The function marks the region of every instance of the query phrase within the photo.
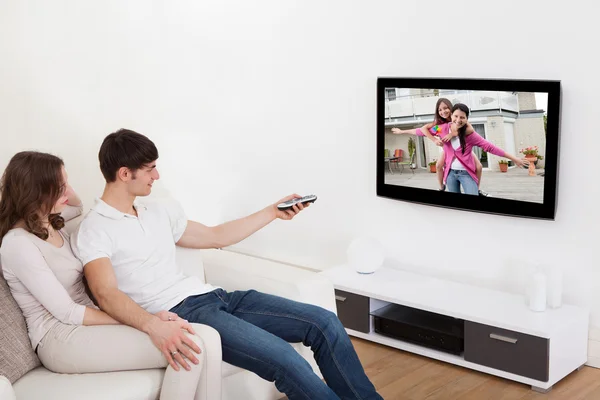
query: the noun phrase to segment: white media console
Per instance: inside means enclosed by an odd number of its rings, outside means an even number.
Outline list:
[[[524,296],[443,280],[384,266],[372,274],[360,274],[346,265],[342,265],[320,272],[332,281],[335,289],[338,315],[349,335],[364,339],[529,385],[535,390],[543,393],[549,391],[553,385],[585,364],[587,359],[589,312],[576,306],[567,305],[542,312],[533,312],[527,306]],[[390,304],[397,304],[464,320],[464,353],[456,355],[375,333],[370,312]]]

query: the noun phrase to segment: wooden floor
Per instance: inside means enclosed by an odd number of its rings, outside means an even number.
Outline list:
[[[600,400],[600,369],[584,367],[580,371],[576,371],[554,386],[548,394],[542,394],[532,391],[529,386],[435,360],[356,338],[351,338],[360,359],[368,376],[381,396],[386,400],[540,400]]]

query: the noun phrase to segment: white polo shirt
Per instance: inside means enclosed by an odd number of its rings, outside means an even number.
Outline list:
[[[212,285],[203,283],[199,277],[184,275],[183,270],[176,262],[176,242],[182,237],[187,225],[187,217],[177,202],[165,202],[153,201],[143,204],[136,202],[134,206],[138,212],[138,217],[120,212],[100,199],[96,199],[96,203],[72,235],[71,244],[74,253],[84,265],[94,260],[106,257],[110,259],[117,279],[119,290],[126,294],[149,313],[155,313],[162,310],[168,310],[190,296],[206,293],[215,289]]]

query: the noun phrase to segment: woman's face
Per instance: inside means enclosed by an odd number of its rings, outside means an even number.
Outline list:
[[[452,114],[452,122],[459,128],[463,127],[467,122],[467,116],[465,112],[459,109],[456,109]]]
[[[451,112],[451,108],[446,104],[442,102],[439,106],[438,108],[438,112],[440,116],[444,119],[449,119]]]
[[[51,212],[52,214],[56,214],[61,213],[67,204],[69,195],[70,195],[71,189],[68,183],[68,176],[64,167],[62,167],[62,179],[63,183],[60,190],[61,195],[54,206]]]

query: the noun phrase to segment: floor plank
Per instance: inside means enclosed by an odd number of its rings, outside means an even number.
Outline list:
[[[560,382],[547,394],[535,393],[529,386],[476,371],[431,359],[357,338],[352,337],[351,339],[367,375],[373,383],[381,396],[386,400],[600,400],[600,369],[586,367],[572,373]]]

